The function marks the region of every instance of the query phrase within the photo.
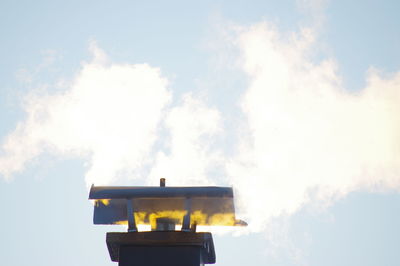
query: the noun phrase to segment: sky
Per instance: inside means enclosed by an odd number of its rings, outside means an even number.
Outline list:
[[[205,185],[230,186],[234,188],[237,217],[249,223],[247,228],[213,229],[218,265],[328,266],[333,265],[398,265],[400,237],[398,226],[400,219],[400,20],[397,13],[400,7],[398,1],[330,1],[326,0],[266,1],[96,1],[4,1],[0,1],[0,204],[2,212],[0,223],[2,265],[117,265],[110,261],[105,242],[105,232],[127,230],[122,226],[96,226],[92,225],[93,205],[88,199],[89,185],[158,185],[158,179],[165,176],[168,185]]]

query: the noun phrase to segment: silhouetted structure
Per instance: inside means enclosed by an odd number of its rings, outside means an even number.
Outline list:
[[[245,222],[235,219],[232,188],[226,187],[165,187],[165,179],[160,179],[160,187],[91,187],[89,199],[95,199],[93,224],[128,224],[128,232],[108,232],[106,240],[108,249],[112,261],[119,262],[119,266],[196,266],[215,263],[216,259],[213,241],[211,233],[196,232],[197,225],[221,225],[225,226],[246,225]],[[151,231],[139,232],[136,224],[151,225]],[[180,226],[180,230],[175,229]]]

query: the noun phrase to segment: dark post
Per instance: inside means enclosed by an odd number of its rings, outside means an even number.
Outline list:
[[[160,187],[165,187],[166,185],[166,179],[164,178],[160,178]]]

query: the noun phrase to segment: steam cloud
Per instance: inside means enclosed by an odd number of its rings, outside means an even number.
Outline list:
[[[216,183],[209,173],[214,167],[223,167],[228,181],[235,186],[239,209],[253,231],[263,230],[270,220],[283,214],[292,214],[311,201],[327,204],[355,190],[398,189],[400,184],[400,73],[384,78],[374,69],[368,71],[366,88],[354,93],[343,88],[334,60],[326,60],[316,63],[311,59],[315,45],[313,31],[306,29],[289,36],[283,35],[267,22],[248,27],[235,29],[231,34],[232,45],[238,48],[237,65],[248,77],[248,84],[239,103],[245,119],[238,118],[236,133],[240,136],[235,155],[224,155],[223,149],[214,146],[214,137],[226,134],[222,126],[223,114],[190,94],[184,96],[181,104],[170,106],[171,94],[167,88],[168,83],[157,68],[147,65],[109,64],[105,53],[92,44],[94,60],[84,64],[68,90],[60,95],[29,96],[25,109],[27,117],[3,142],[3,154],[0,158],[0,171],[6,178],[23,169],[26,163],[44,152],[85,158],[89,163],[86,183],[105,184],[114,182],[119,176],[139,176],[144,174],[145,166],[149,166],[148,176],[151,180],[166,176],[176,184]]]
[[[148,161],[147,157],[157,137],[157,127],[163,111],[170,99],[170,93],[167,89],[167,80],[161,76],[160,70],[145,64],[130,65],[126,64],[107,64],[107,55],[92,42],[90,49],[94,57],[92,62],[83,64],[82,68],[73,81],[71,86],[65,93],[52,95],[29,96],[24,107],[27,114],[26,120],[18,124],[16,130],[7,137],[3,144],[4,155],[0,159],[0,171],[7,179],[15,172],[21,171],[26,163],[43,152],[47,152],[59,155],[78,156],[88,161],[89,167],[85,177],[87,184],[107,184],[111,182],[123,173],[131,173],[133,177]]]
[[[165,124],[170,136],[168,141],[169,153],[160,150],[157,154],[155,164],[149,176],[153,184],[162,176],[168,177],[168,183],[172,185],[209,185],[215,183],[208,174],[209,169],[218,168],[224,163],[224,159],[220,153],[212,147],[213,137],[221,133],[221,120],[220,113],[215,109],[207,107],[202,101],[195,99],[191,94],[184,95],[182,105],[172,108],[168,113]]]
[[[238,154],[227,166],[228,175],[238,189],[243,209],[254,230],[262,230],[272,217],[292,214],[311,201],[327,204],[357,189],[377,190],[398,189],[400,184],[400,72],[387,79],[381,77],[376,70],[371,69],[368,74],[366,87],[358,92],[348,92],[342,85],[333,60],[325,60],[317,64],[311,60],[314,36],[310,29],[305,29],[286,38],[267,23],[261,23],[248,28],[238,30],[237,44],[241,52],[240,67],[249,77],[249,85],[241,101],[241,107],[247,119]]]

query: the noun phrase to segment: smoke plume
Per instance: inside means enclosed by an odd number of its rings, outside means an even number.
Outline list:
[[[68,89],[63,93],[28,96],[24,108],[28,116],[3,141],[0,163],[0,173],[7,178],[24,169],[26,163],[45,152],[60,156],[76,156],[88,162],[88,168],[85,176],[87,184],[110,184],[122,177],[148,177],[151,181],[166,176],[171,184],[209,184],[222,185],[210,173],[218,167],[236,190],[238,209],[252,231],[262,231],[273,218],[294,213],[310,202],[327,205],[353,191],[362,189],[370,191],[400,188],[400,72],[387,76],[372,68],[367,72],[367,86],[358,92],[343,88],[335,61],[331,59],[314,62],[314,51],[317,46],[315,33],[308,28],[290,35],[281,33],[268,23],[260,23],[247,27],[235,27],[226,38],[239,52],[227,61],[235,61],[239,70],[246,75],[248,82],[239,103],[242,116],[236,117],[234,133],[223,128],[225,114],[205,103],[191,94],[184,95],[180,104],[171,105],[172,94],[168,88],[168,82],[158,69],[145,64],[109,64],[106,54],[95,45],[90,46],[95,58],[90,63],[84,63]],[[214,138],[229,135],[239,136],[239,141],[234,144],[236,152],[230,155]]]
[[[90,49],[93,55],[93,60],[88,63],[84,63],[68,89],[64,93],[39,95],[31,94],[26,98],[24,108],[27,115],[26,120],[19,123],[14,131],[3,142],[3,154],[0,158],[0,173],[8,179],[13,174],[22,170],[27,163],[44,152],[64,156],[76,156],[83,159],[88,163],[88,167],[85,178],[88,185],[94,183],[99,185],[112,183],[122,173],[129,173],[135,178],[137,172],[149,161],[148,156],[157,138],[157,130],[163,111],[170,100],[171,95],[167,88],[168,81],[160,75],[160,70],[145,64],[114,64],[108,63],[107,55],[92,42]]]
[[[149,177],[153,184],[162,176],[168,177],[168,184],[175,185],[208,185],[217,184],[208,173],[211,170],[220,167],[225,163],[220,151],[211,145],[214,143],[213,138],[222,133],[220,113],[216,109],[207,107],[203,102],[189,94],[183,96],[182,104],[174,107],[168,113],[164,124],[170,134],[166,141],[169,152],[161,150],[157,153],[155,162]]]
[[[236,30],[237,37],[234,43],[240,50],[238,64],[241,70],[245,72],[249,80],[249,85],[239,103],[246,118],[241,127],[241,141],[238,147],[237,156],[228,163],[227,168],[228,175],[237,188],[237,192],[241,201],[241,207],[254,230],[262,230],[273,217],[292,214],[308,203],[312,202],[325,205],[355,190],[364,189],[370,191],[400,188],[400,72],[384,79],[377,70],[370,69],[367,75],[367,86],[360,91],[348,91],[341,84],[341,79],[337,72],[337,66],[333,60],[326,60],[316,63],[312,61],[315,35],[310,29],[304,29],[299,33],[286,36],[267,23],[261,23],[250,27]]]

